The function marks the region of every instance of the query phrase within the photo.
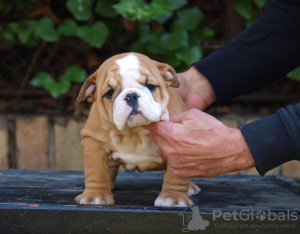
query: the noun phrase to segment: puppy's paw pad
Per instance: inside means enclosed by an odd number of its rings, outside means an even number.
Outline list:
[[[199,194],[201,191],[201,189],[196,185],[192,182],[191,181],[189,185],[188,194],[189,196],[193,196]]]

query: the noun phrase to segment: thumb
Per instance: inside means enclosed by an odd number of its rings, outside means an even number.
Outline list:
[[[174,126],[173,127],[174,123],[167,121],[161,121],[153,123],[144,126],[142,127],[156,134],[164,137],[170,134],[170,130],[172,130]]]
[[[197,115],[201,114],[201,111],[196,109],[190,109],[190,110],[174,115],[170,116],[170,121],[174,123],[183,123],[184,121],[194,119]]]

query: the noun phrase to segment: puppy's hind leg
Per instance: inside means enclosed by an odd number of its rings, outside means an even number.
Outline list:
[[[112,158],[110,154],[108,164],[108,172],[110,176],[111,182],[111,188],[113,191],[114,187],[114,183],[117,176],[120,165],[117,161]]]

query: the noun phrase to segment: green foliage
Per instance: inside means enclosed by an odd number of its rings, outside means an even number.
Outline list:
[[[252,25],[259,16],[261,13],[265,5],[267,4],[268,0],[241,0],[235,7],[236,10],[242,17],[246,19],[246,26],[249,27]]]
[[[101,49],[110,37],[115,43],[130,45],[131,50],[162,59],[171,65],[179,72],[184,70],[203,57],[202,43],[214,37],[215,31],[206,25],[204,14],[198,7],[188,4],[188,0],[121,0],[117,1],[89,0],[68,0],[64,3],[66,8],[71,14],[66,18],[60,18],[58,22],[48,17],[42,16],[29,19],[20,19],[20,11],[29,10],[40,4],[41,0],[25,0],[19,1],[1,0],[0,5],[0,15],[13,19],[7,23],[0,23],[0,39],[16,43],[20,46],[37,47],[44,41],[50,44],[56,43],[63,37],[72,37],[80,40],[95,49]],[[52,74],[42,71],[35,75],[30,82],[33,86],[45,89],[54,97],[64,94],[70,89],[72,82],[82,83],[87,76],[87,71],[77,66],[66,67],[66,73],[53,80]],[[252,24],[262,11],[268,0],[241,0],[235,7],[238,13],[245,18],[248,27]],[[126,32],[120,23],[122,18],[131,21],[136,33]],[[299,81],[299,69],[298,72],[291,72],[288,76]]]
[[[58,25],[50,17],[33,18],[35,19],[13,21],[6,25],[2,24],[2,35],[3,39],[20,43],[21,46],[37,47],[41,41],[45,41],[49,43],[55,43],[59,41],[61,37],[77,37],[89,44],[90,46],[100,49],[107,40],[111,29],[108,25],[115,27],[111,22],[112,19],[122,17],[128,20],[138,22],[137,28],[139,33],[135,41],[131,42],[131,50],[143,53],[150,56],[157,55],[166,59],[166,62],[173,66],[179,71],[185,69],[193,63],[199,60],[203,57],[203,52],[201,46],[202,42],[214,36],[214,31],[208,27],[202,25],[204,16],[201,10],[196,7],[186,7],[188,0],[153,0],[149,1],[139,0],[120,0],[119,2],[98,0],[94,2],[91,0],[69,0],[64,4],[73,17],[71,18],[62,19],[62,23]],[[42,71],[33,77],[30,83],[34,86],[46,89],[53,97],[57,97],[62,94],[66,93],[70,87],[71,82],[82,82],[87,77],[85,70],[70,66],[66,71],[66,74],[59,76],[58,82],[53,79],[49,73]],[[0,1],[0,15],[6,15],[22,10],[31,9],[36,6],[39,2],[38,0],[23,0],[14,4],[10,1]],[[120,41],[128,41],[131,37],[122,34]],[[153,27],[153,22],[161,26],[157,27]]]
[[[70,12],[72,12],[72,13],[76,20],[82,21],[86,21],[90,19],[91,15],[91,8],[92,0],[68,0],[66,4],[67,7]]]
[[[300,66],[296,68],[287,74],[287,78],[288,77],[295,80],[300,81]]]
[[[49,42],[55,42],[57,41],[59,37],[59,33],[58,32],[55,28],[54,23],[50,18],[46,17],[43,17],[45,18],[41,18],[38,22],[35,31],[35,35],[39,37],[43,40]]]
[[[73,65],[67,69],[65,74],[60,76],[59,78],[59,82],[57,82],[53,79],[49,73],[43,71],[39,72],[36,76],[35,75],[29,83],[36,87],[43,88],[46,90],[55,98],[61,95],[66,93],[70,88],[71,86],[71,82],[73,82],[82,83],[86,78],[88,74],[85,70],[75,65]]]
[[[93,26],[83,26],[79,27],[77,32],[76,35],[82,39],[86,41],[92,46],[99,48],[103,45],[106,40],[108,36],[108,28],[105,23],[99,21],[95,23],[94,22]]]
[[[139,34],[138,39],[132,44],[132,50],[141,53],[151,55],[158,55],[166,57],[166,62],[177,68],[177,71],[181,71],[188,68],[193,63],[200,60],[203,56],[203,52],[201,48],[201,43],[205,40],[209,39],[214,36],[213,30],[207,27],[201,26],[204,18],[202,11],[198,7],[186,8],[181,8],[186,5],[187,1],[152,1],[151,4],[136,0],[135,3],[140,4],[143,9],[147,9],[149,14],[146,15],[140,14],[136,11],[131,14],[125,14],[132,8],[125,4],[127,1],[123,0],[117,6],[122,3],[122,8],[117,8],[117,12],[129,20],[134,19],[141,20],[143,23],[138,26]],[[164,21],[173,16],[177,19],[170,22],[169,27],[165,26],[158,29],[152,29],[150,19],[158,22],[156,23],[166,22]],[[158,6],[162,9],[164,9],[164,13],[156,11],[153,5]],[[130,4],[134,1],[130,0]]]

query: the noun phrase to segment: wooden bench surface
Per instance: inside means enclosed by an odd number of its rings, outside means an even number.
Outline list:
[[[77,205],[73,199],[84,190],[84,172],[64,171],[38,171],[0,170],[0,233],[7,233],[129,233],[181,233],[184,225],[183,220],[185,215],[193,214],[191,209],[154,207],[154,201],[160,192],[163,179],[161,173],[119,173],[114,190],[115,205],[107,206]],[[216,233],[233,233],[231,230],[222,226],[214,225],[213,215],[215,210],[224,212],[259,210],[272,212],[276,214],[294,212],[300,217],[300,185],[292,180],[278,176],[247,176],[224,175],[213,178],[193,178],[193,180],[202,190],[200,195],[191,197],[195,205],[199,207],[201,216],[205,219],[210,221],[211,225],[206,229]],[[300,218],[293,222],[287,220],[280,223],[295,224],[295,227],[291,227],[287,233],[300,233]],[[281,234],[282,229],[259,227],[263,230]],[[245,221],[232,219],[229,221],[223,220],[223,223],[245,223]],[[271,222],[267,220],[254,220],[247,223],[255,222],[259,225]],[[249,228],[246,233],[254,230]],[[234,231],[240,231],[237,227]]]

